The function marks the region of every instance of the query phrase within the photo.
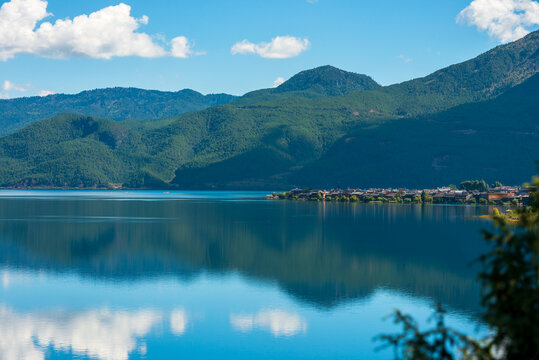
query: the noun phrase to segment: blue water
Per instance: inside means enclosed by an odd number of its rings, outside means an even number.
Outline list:
[[[434,302],[440,302],[450,311],[449,324],[470,334],[480,330],[479,286],[469,263],[485,249],[479,231],[489,224],[472,217],[488,211],[481,207],[321,203],[264,200],[265,192],[64,191],[0,191],[0,359],[213,359],[392,359],[391,350],[375,351],[374,336],[398,330],[384,317],[397,308],[412,314],[425,326]]]

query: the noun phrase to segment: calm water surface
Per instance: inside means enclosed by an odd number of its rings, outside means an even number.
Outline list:
[[[263,200],[264,192],[179,192],[19,191],[0,191],[0,359],[91,359],[110,360],[145,359],[391,359],[392,351],[377,351],[373,337],[396,330],[389,320],[383,320],[395,307],[411,313],[425,325],[432,304],[440,300],[451,312],[449,324],[471,334],[478,330],[479,289],[474,270],[467,264],[485,249],[479,231],[489,224],[470,217],[486,213],[487,209],[477,207],[287,202]]]

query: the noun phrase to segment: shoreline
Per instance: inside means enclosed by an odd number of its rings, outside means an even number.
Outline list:
[[[286,192],[268,194],[266,198],[272,200],[311,201],[324,202],[380,203],[419,204],[483,205],[489,205],[513,207],[526,206],[529,201],[529,189],[520,187],[501,186],[483,191],[458,189],[447,187],[432,189],[360,189],[334,189],[330,190],[296,189]]]

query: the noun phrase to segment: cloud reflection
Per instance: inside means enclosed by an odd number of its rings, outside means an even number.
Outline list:
[[[260,328],[271,332],[275,336],[292,336],[306,332],[307,326],[306,321],[298,315],[293,313],[288,313],[281,310],[268,310],[253,314],[232,314],[230,317],[230,322],[233,328],[239,331],[244,332],[252,331],[253,328]]]
[[[187,323],[187,316],[184,309],[177,309],[173,311],[172,312],[170,316],[170,324],[171,332],[175,335],[182,335],[185,331]]]
[[[58,351],[71,351],[75,354],[88,356],[102,360],[127,360],[130,353],[137,349],[142,350],[146,347],[144,343],[137,345],[137,338],[147,335],[154,326],[162,321],[162,316],[159,312],[151,310],[128,311],[93,310],[77,314],[68,314],[60,313],[55,315],[31,314],[19,314],[5,307],[0,307],[0,358],[7,360],[43,360],[45,356],[45,350],[50,347]]]

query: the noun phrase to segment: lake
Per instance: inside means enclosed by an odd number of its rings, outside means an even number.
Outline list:
[[[0,191],[0,359],[89,359],[110,360],[145,359],[392,359],[391,350],[375,351],[380,344],[372,340],[376,335],[398,331],[387,317],[396,308],[412,314],[424,325],[435,302],[440,302],[450,311],[448,324],[470,334],[483,331],[478,320],[480,288],[469,262],[486,249],[479,230],[489,227],[489,223],[472,217],[487,213],[483,207],[295,202],[262,199],[267,192],[60,191]]]

